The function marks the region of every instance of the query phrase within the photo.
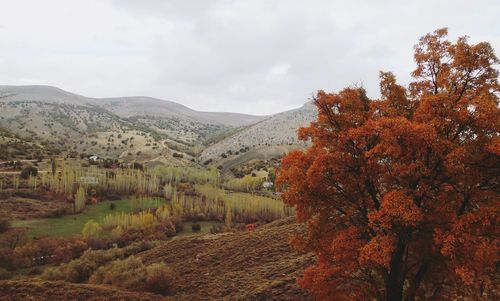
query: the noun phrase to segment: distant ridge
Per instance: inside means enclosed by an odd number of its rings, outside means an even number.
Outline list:
[[[176,102],[141,96],[124,97],[102,98],[92,98],[79,95],[54,87],[41,85],[19,86],[14,86],[0,85],[0,101],[34,101],[52,103],[59,103],[77,105],[85,105],[90,104],[99,106],[121,117],[125,117],[142,116],[146,115],[160,117],[175,117],[184,118],[203,123],[218,124],[235,127],[252,124],[268,117],[244,114],[224,112],[203,112],[194,110]]]

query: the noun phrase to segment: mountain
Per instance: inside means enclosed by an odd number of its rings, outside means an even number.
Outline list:
[[[23,102],[30,101],[60,103],[78,105],[84,104],[90,101],[89,98],[74,94],[52,86],[35,85],[27,86],[12,86],[0,85],[0,101],[7,102],[14,102],[21,101]]]
[[[213,124],[220,124],[226,126],[236,127],[251,124],[260,121],[267,116],[260,116],[223,112],[201,112],[189,108],[176,102],[141,96],[127,97],[103,98],[91,98],[82,96],[65,91],[55,87],[47,86],[0,86],[0,101],[7,102],[16,102],[20,101],[25,102],[62,103],[62,104],[83,105],[91,104],[105,109],[121,117],[147,116],[164,117],[174,117],[202,123]]]
[[[64,148],[74,153],[96,154],[102,157],[117,157],[133,160],[170,162],[187,164],[191,162],[212,163],[228,168],[251,160],[276,158],[292,149],[303,148],[307,144],[297,139],[297,129],[310,123],[316,117],[316,109],[312,103],[307,103],[300,108],[268,116],[258,116],[234,113],[218,112],[200,112],[175,102],[140,96],[108,98],[91,98],[75,94],[51,86],[0,86],[0,127],[24,139],[31,141]]]
[[[265,116],[258,116],[234,113],[220,112],[204,112],[196,111],[180,104],[174,102],[147,97],[124,97],[118,98],[97,99],[95,103],[100,106],[116,114],[121,117],[148,116],[162,117],[171,118],[171,117],[184,118],[201,123],[212,124],[221,124],[227,126],[237,127],[252,124],[265,118]]]
[[[172,157],[176,152],[186,155],[183,161],[178,155],[176,160],[187,162],[199,153],[204,142],[229,130],[245,125],[251,124],[263,119],[265,117],[232,113],[200,112],[174,102],[146,97],[90,98],[75,94],[51,86],[0,86],[0,127],[15,134],[21,138],[67,148],[68,151],[97,154],[103,157],[117,157],[144,160],[152,160],[161,157]]]
[[[303,141],[299,141],[297,137],[297,130],[301,127],[306,126],[316,118],[316,107],[310,102],[297,109],[287,111],[273,115],[257,123],[246,127],[226,138],[204,149],[200,156],[203,161],[210,160],[217,162],[225,167],[229,167],[235,163],[242,163],[254,159],[266,159],[274,156],[278,156],[292,149],[305,147],[307,143]]]

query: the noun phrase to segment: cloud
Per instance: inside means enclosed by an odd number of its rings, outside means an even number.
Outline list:
[[[0,0],[0,63],[0,84],[49,84],[85,95],[97,97],[132,95],[145,95],[177,101],[196,109],[207,111],[231,111],[259,114],[267,114],[301,106],[318,88],[333,92],[349,85],[363,83],[371,97],[378,97],[378,70],[393,70],[403,83],[410,81],[409,74],[413,68],[412,48],[420,36],[439,27],[449,26],[452,38],[466,34],[471,36],[473,41],[489,40],[496,49],[500,48],[500,33],[495,12],[500,9],[498,1],[478,1],[472,6],[469,1],[460,0],[432,1],[366,1],[230,0],[196,1],[178,0],[105,0],[67,1],[61,0],[31,1],[27,0],[7,1]]]

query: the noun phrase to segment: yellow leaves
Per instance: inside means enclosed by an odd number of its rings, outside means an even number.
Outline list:
[[[102,233],[103,229],[102,228],[98,223],[93,220],[89,220],[84,226],[83,230],[82,231],[82,236],[86,239],[99,237]]]
[[[139,229],[146,229],[151,228],[157,224],[158,220],[155,215],[149,212],[138,212],[140,213],[133,214],[123,213],[106,215],[103,219],[101,223],[102,227],[106,229],[113,229],[117,227],[120,227],[124,229],[132,228]]]
[[[82,212],[85,207],[86,201],[86,191],[84,187],[83,186],[79,186],[79,187],[74,198],[74,209],[75,213],[77,213]]]

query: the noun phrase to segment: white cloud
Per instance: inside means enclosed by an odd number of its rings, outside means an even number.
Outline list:
[[[363,83],[372,97],[378,96],[378,70],[393,70],[403,83],[410,81],[409,74],[413,68],[412,48],[420,36],[439,27],[449,26],[452,38],[466,34],[471,36],[473,41],[489,40],[496,49],[500,49],[500,30],[497,19],[500,3],[494,0],[476,1],[473,6],[466,0],[420,1],[367,1],[231,0],[196,1],[180,0],[73,0],[20,0],[12,1],[0,0],[0,78],[0,84],[49,84],[85,95],[97,97],[128,95],[146,95],[177,101],[196,109],[208,111],[232,111],[261,114],[267,114],[300,106],[318,89],[334,91],[355,83]]]

